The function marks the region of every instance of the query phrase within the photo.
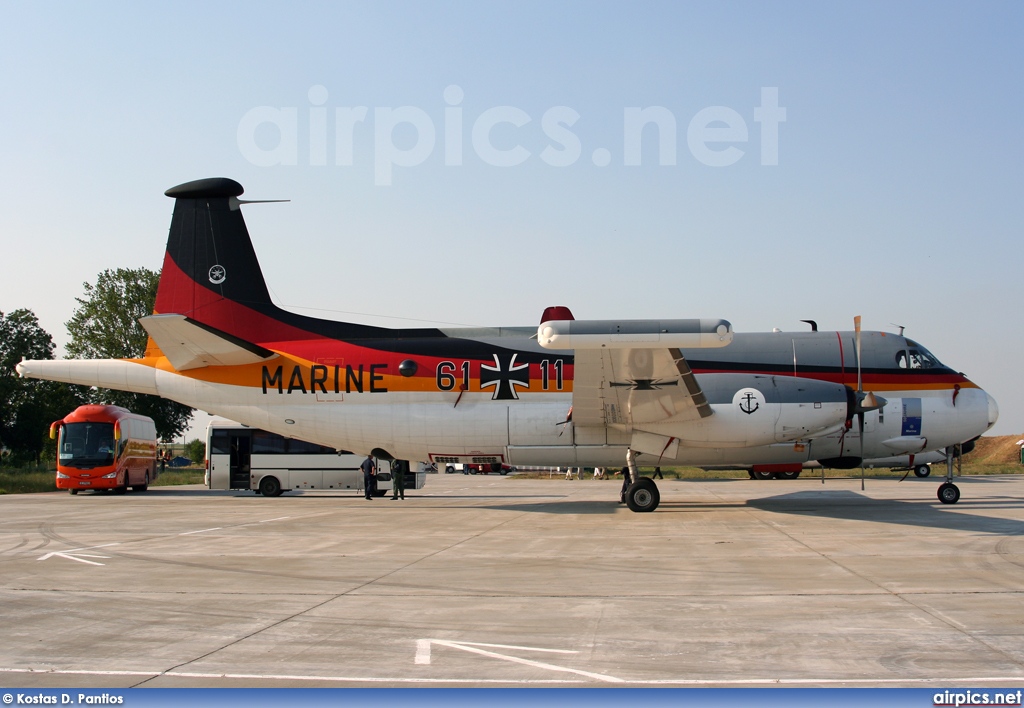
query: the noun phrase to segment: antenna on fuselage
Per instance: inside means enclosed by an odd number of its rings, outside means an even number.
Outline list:
[[[899,331],[899,335],[902,336],[904,335],[905,326],[896,324],[894,323],[890,323],[893,327],[898,327]]]
[[[818,326],[815,320],[805,319],[799,321],[809,324],[812,332],[818,332]]]

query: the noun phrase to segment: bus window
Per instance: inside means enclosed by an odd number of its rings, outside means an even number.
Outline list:
[[[286,439],[273,433],[261,430],[253,430],[252,435],[252,454],[285,454],[285,449]]]
[[[289,454],[337,454],[336,450],[332,448],[291,438],[288,442],[288,450]]]
[[[208,454],[230,454],[230,435],[228,430],[218,429],[214,429],[210,436],[209,447],[210,449]]]
[[[61,427],[59,461],[61,465],[76,467],[108,464],[113,458],[113,423],[67,423]]]

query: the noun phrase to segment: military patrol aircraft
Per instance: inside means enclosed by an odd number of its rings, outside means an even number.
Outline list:
[[[282,310],[272,302],[241,212],[243,187],[231,179],[210,178],[179,185],[165,192],[176,201],[153,315],[140,319],[150,338],[142,359],[24,361],[17,366],[22,376],[152,394],[282,435],[389,459],[457,463],[609,467],[626,463],[635,474],[624,500],[633,511],[653,511],[661,497],[653,480],[635,475],[637,455],[654,464],[791,464],[817,459],[833,466],[857,467],[862,460],[952,447],[976,437],[995,423],[999,411],[993,398],[909,338],[882,332],[853,332],[737,333],[722,319],[624,320],[575,320],[567,307],[548,307],[538,327],[390,329],[309,317]],[[959,499],[949,463],[946,482],[938,489],[941,502],[954,503]]]

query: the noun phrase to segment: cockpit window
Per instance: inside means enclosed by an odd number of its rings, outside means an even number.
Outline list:
[[[900,350],[896,355],[896,363],[899,368],[904,369],[928,369],[940,367],[941,365],[933,355],[923,348],[918,347],[905,350]]]

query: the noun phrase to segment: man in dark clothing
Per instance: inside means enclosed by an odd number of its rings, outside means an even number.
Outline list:
[[[393,492],[392,501],[400,498],[404,501],[404,493],[405,473],[409,463],[397,460],[392,462],[391,469]]]
[[[621,471],[623,478],[623,482],[620,494],[620,503],[625,503],[626,499],[626,493],[631,483],[631,478],[630,471],[628,466],[624,466]]]
[[[364,489],[365,499],[370,500],[373,494],[376,471],[376,464],[372,455],[368,455],[360,466],[363,473]]]

